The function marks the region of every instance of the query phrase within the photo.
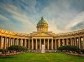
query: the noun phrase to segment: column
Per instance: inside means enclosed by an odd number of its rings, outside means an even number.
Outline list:
[[[64,46],[65,42],[64,44],[64,39],[62,39],[62,46]]]
[[[24,39],[24,45],[26,48],[26,39]]]
[[[4,36],[4,49],[6,49],[6,38]]]
[[[76,45],[78,48],[78,38],[76,38]]]
[[[48,40],[48,51],[49,49],[49,38]]]
[[[45,44],[45,38],[44,40],[44,46]]]
[[[8,42],[8,37],[6,43],[7,41],[7,47],[9,47]]]
[[[21,39],[18,39],[18,45],[21,46]]]
[[[1,49],[3,49],[3,48],[4,44],[3,46],[4,40],[2,36],[1,38]]]
[[[1,35],[0,37],[0,50],[1,48]]]
[[[30,49],[30,39],[28,39],[28,49]]]
[[[56,44],[56,51],[58,47],[58,39],[55,40]]]
[[[75,45],[76,47],[76,38],[74,38]]]
[[[69,39],[66,39],[66,45],[68,45]]]
[[[76,44],[75,44],[77,47],[77,38],[75,38]]]
[[[53,49],[53,39],[51,39],[52,41],[51,40],[52,44],[51,42],[52,46],[52,51]]]
[[[5,45],[5,50],[7,47],[7,39],[6,36],[4,41],[5,43],[4,42]]]
[[[68,41],[68,45],[71,45],[71,41],[69,37]]]
[[[60,46],[60,39],[58,39],[58,49]]]
[[[12,38],[12,45],[14,45],[14,38]]]
[[[77,47],[79,47],[78,37],[77,40]]]
[[[80,49],[80,37],[78,37],[78,46]]]
[[[14,46],[14,38],[12,38],[12,43]]]
[[[15,44],[15,37],[14,39],[14,46]]]
[[[83,36],[82,44],[83,50],[84,48],[84,38]]]
[[[30,39],[30,50],[32,50],[32,39]]]
[[[74,47],[75,45],[75,37],[74,39]]]
[[[71,38],[72,40],[72,46],[74,46],[74,42],[73,38]]]
[[[14,41],[14,45],[17,45],[17,39],[15,37]]]
[[[6,49],[6,37],[4,37],[4,49]]]
[[[32,51],[34,49],[33,46],[34,46],[33,43],[33,38],[32,41]]]
[[[81,49],[83,49],[83,37],[81,37]]]
[[[40,41],[40,51],[41,49],[41,39],[39,39]]]
[[[21,42],[21,46],[23,46],[23,40],[22,38],[20,44]]]
[[[75,41],[73,37],[73,46],[75,46]]]
[[[11,43],[10,43],[12,47],[12,39],[11,37],[10,40]]]
[[[36,40],[36,51],[37,49],[37,38]]]
[[[71,43],[71,47],[73,44],[72,43],[72,39],[70,37]]]
[[[17,45],[20,46],[19,41],[19,39],[17,39]]]
[[[3,49],[5,49],[5,38],[3,36]]]
[[[56,44],[56,38],[55,41],[55,51],[57,49]]]
[[[11,42],[10,38],[8,38],[9,48],[11,46]]]
[[[26,39],[26,46],[28,49],[28,39]]]
[[[18,39],[16,39],[16,45],[18,45]]]
[[[10,38],[8,38],[8,47],[10,47]]]
[[[12,46],[12,39],[10,37],[10,46]]]

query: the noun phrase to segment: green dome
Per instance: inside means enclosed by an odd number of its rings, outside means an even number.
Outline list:
[[[37,26],[45,24],[49,25],[48,24],[44,19],[42,16],[41,19],[38,23]]]
[[[48,24],[44,19],[42,16],[41,19],[38,23],[37,26],[37,32],[47,32],[48,30]]]

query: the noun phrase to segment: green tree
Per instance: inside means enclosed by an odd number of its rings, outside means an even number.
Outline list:
[[[11,45],[13,46],[8,47],[8,50],[17,51],[15,52],[27,51],[27,48],[22,46],[15,45]]]
[[[72,46],[66,45],[67,46],[62,46],[57,49],[62,51],[64,50],[67,51],[73,51],[78,52],[79,50],[80,49],[76,46]]]

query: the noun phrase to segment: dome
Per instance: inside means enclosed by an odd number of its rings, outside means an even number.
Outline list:
[[[48,30],[48,24],[44,19],[42,16],[41,19],[37,24],[37,31],[40,32],[47,32]]]
[[[48,24],[44,19],[42,16],[41,19],[38,23],[37,26],[44,25],[48,25]]]

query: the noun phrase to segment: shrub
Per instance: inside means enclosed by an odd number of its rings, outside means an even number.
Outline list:
[[[68,46],[62,46],[57,49],[62,51],[64,50],[67,51],[75,51],[75,52],[79,51],[79,48],[76,46],[70,46],[66,45]]]
[[[8,50],[11,50],[19,52],[22,51],[26,51],[28,49],[26,47],[15,45],[11,45],[13,46],[8,47]]]
[[[84,55],[84,49],[83,49],[81,51]]]
[[[0,49],[0,52],[2,52],[2,54],[7,54],[5,53],[9,50],[5,49]]]

